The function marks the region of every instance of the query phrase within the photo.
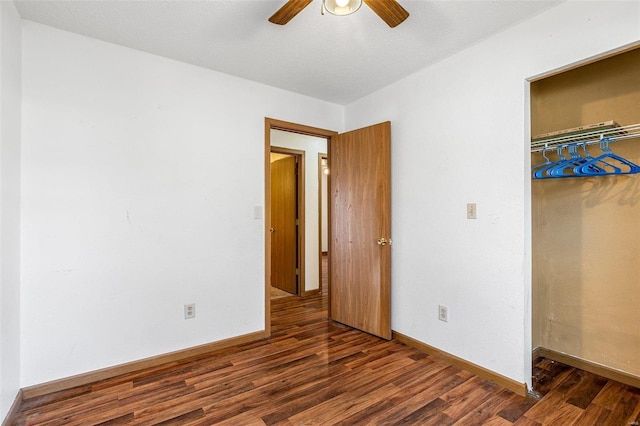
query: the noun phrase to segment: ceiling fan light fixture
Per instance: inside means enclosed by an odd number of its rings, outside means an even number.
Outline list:
[[[360,8],[362,4],[362,0],[323,0],[324,9],[328,12],[334,15],[343,16],[351,14],[355,12]]]

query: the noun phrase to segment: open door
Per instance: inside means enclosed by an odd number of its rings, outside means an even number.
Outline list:
[[[297,243],[298,239],[297,232],[297,170],[296,157],[289,155],[271,163],[271,225],[270,229],[271,235],[271,285],[292,294],[298,294],[298,250]]]
[[[332,138],[329,148],[330,187],[330,239],[329,258],[330,292],[329,314],[331,319],[385,339],[391,339],[391,174],[390,154],[391,150],[390,121],[369,127],[341,134]]]

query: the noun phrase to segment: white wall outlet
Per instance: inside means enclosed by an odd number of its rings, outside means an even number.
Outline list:
[[[439,320],[446,322],[448,322],[448,310],[447,306],[439,305],[438,308],[438,316]]]
[[[185,304],[184,307],[184,318],[186,319],[190,319],[195,318],[195,303],[190,303],[192,304]]]
[[[476,203],[467,203],[467,219],[476,219],[477,217],[477,212]]]

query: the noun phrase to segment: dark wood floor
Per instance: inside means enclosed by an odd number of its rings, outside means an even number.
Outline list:
[[[172,365],[159,367],[93,384],[24,401],[15,424],[44,425],[109,425],[128,424],[151,425],[299,425],[303,424],[380,425],[405,424],[436,425],[630,425],[640,421],[640,391],[548,360],[539,360],[533,372],[542,398],[520,397],[503,388],[395,341],[384,341],[328,320],[326,314],[326,296],[318,295],[303,299],[290,297],[272,300],[272,339],[234,347]]]

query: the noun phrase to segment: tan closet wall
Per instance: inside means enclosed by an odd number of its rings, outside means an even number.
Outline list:
[[[532,180],[533,253],[533,348],[541,347],[566,354],[640,377],[640,174],[635,175],[536,180]],[[532,83],[531,92],[532,135],[611,120],[623,125],[640,123],[640,48]],[[640,138],[611,144],[615,153],[640,164]],[[541,155],[532,155],[532,165],[543,161]],[[593,147],[591,154],[595,156],[601,152]]]

